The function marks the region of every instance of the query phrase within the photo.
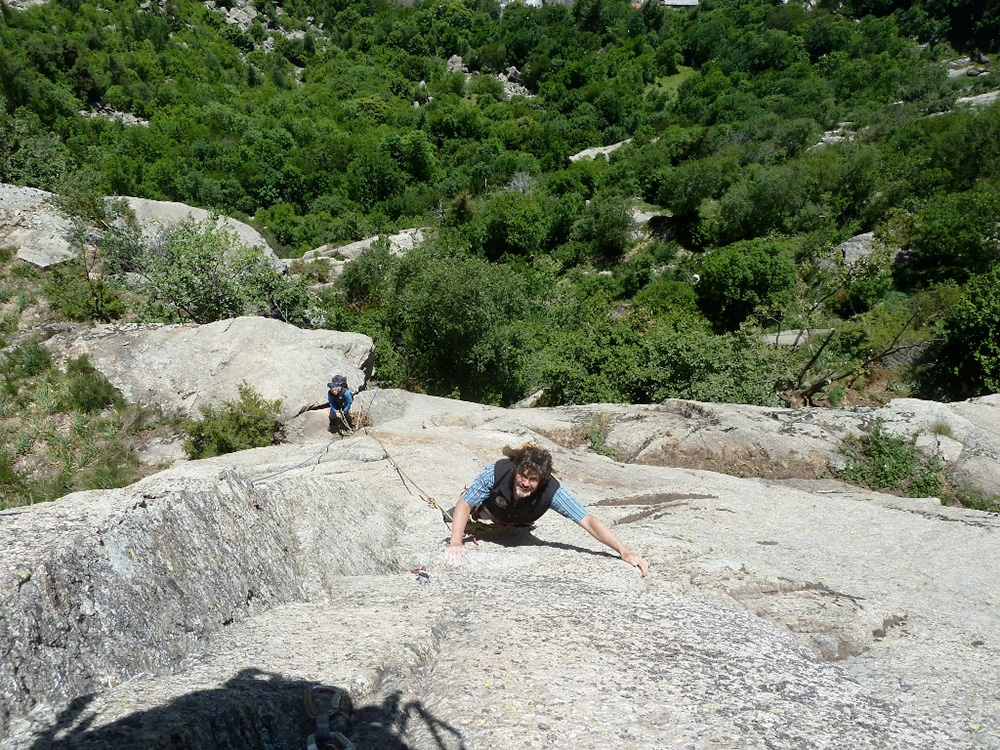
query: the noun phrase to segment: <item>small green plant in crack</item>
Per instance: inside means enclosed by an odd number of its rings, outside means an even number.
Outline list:
[[[34,445],[35,438],[34,434],[27,432],[19,432],[15,437],[13,443],[16,456],[24,456],[31,452]]]
[[[947,499],[949,503],[956,502],[964,507],[991,513],[1000,513],[1000,496],[996,495],[988,495],[974,490],[963,488],[956,488],[953,492]]]
[[[611,420],[607,415],[599,414],[593,417],[585,429],[585,434],[590,444],[591,449],[596,453],[603,455],[617,461],[621,460],[619,453],[613,448],[606,444],[606,439],[611,427]]]
[[[951,438],[953,438],[953,432],[951,426],[945,422],[937,422],[931,426],[931,432],[936,435]]]
[[[906,438],[893,435],[886,431],[882,420],[878,418],[868,434],[860,437],[848,436],[840,445],[840,451],[847,459],[846,467],[833,471],[839,478],[856,483],[871,489],[896,491],[907,497],[941,496],[945,471],[939,460],[924,456],[915,446],[915,437]]]
[[[7,352],[4,359],[0,361],[0,374],[8,386],[15,386],[11,393],[16,393],[18,381],[33,377],[46,371],[52,366],[51,358],[47,350],[36,338]]]

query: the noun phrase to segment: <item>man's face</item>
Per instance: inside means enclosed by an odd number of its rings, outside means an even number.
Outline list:
[[[541,478],[538,473],[529,469],[521,469],[516,474],[514,480],[514,494],[516,499],[522,499],[527,497],[537,490]]]

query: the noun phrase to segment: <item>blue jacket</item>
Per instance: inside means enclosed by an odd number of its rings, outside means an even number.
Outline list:
[[[341,411],[346,415],[349,411],[353,403],[353,396],[347,387],[341,389],[340,393],[336,395],[333,394],[332,390],[328,389],[328,402],[330,406],[331,412],[330,416],[333,417],[337,411]]]

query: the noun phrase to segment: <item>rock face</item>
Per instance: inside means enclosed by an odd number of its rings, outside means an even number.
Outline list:
[[[97,369],[133,403],[159,404],[197,416],[200,405],[238,399],[238,385],[245,380],[267,399],[282,399],[281,418],[287,420],[303,411],[326,403],[326,384],[332,374],[344,374],[352,390],[360,389],[372,373],[373,346],[371,338],[360,334],[321,330],[303,330],[274,319],[250,316],[203,325],[67,325],[45,343],[59,361],[86,354]]]
[[[877,419],[882,421],[887,434],[916,439],[916,447],[952,468],[970,488],[992,496],[1000,482],[1000,396],[994,395],[951,404],[897,398],[884,407],[820,408],[789,409],[668,400],[661,404],[625,406],[604,405],[535,410],[538,416],[549,415],[549,421],[537,425],[550,439],[571,446],[579,445],[588,429],[596,423],[604,434],[604,443],[629,463],[690,467],[772,479],[819,478],[827,474],[830,466],[842,467],[845,459],[838,450],[845,436],[866,434]]]
[[[53,194],[39,189],[0,184],[0,245],[17,247],[17,257],[40,267],[44,267],[69,260],[73,254],[65,238],[71,225],[48,200]],[[210,212],[181,203],[158,201],[130,197],[126,199],[133,210],[147,239],[163,228],[191,218],[202,222],[211,217]],[[218,224],[236,233],[242,242],[250,247],[260,247],[276,267],[281,266],[262,236],[249,225],[228,217],[218,217]]]
[[[262,250],[276,268],[284,268],[264,239],[256,229],[244,223],[228,217],[218,216],[204,209],[189,206],[182,203],[128,197],[124,198],[134,212],[146,239],[152,238],[163,229],[189,219],[201,222],[207,221],[215,217],[216,226],[235,233],[241,243],[249,247],[257,247]]]
[[[607,159],[609,155],[623,146],[631,142],[631,138],[608,146],[589,148],[570,156],[569,159],[572,162],[585,158],[594,159],[601,156]]]
[[[71,225],[48,201],[52,194],[35,188],[6,185],[0,185],[0,245],[17,247],[17,257],[41,267],[65,261],[73,257],[65,238]]]
[[[956,105],[962,106],[963,105],[973,108],[984,107],[991,105],[1000,99],[1000,91],[992,91],[965,97],[960,97],[956,99]]]
[[[718,748],[994,748],[1000,746],[997,516],[856,490],[832,481],[741,478],[667,464],[662,447],[668,429],[691,440],[715,420],[715,439],[738,408],[676,402],[659,406],[507,410],[392,391],[361,392],[355,409],[368,412],[371,428],[331,443],[322,412],[305,412],[289,421],[298,442],[184,464],[117,491],[79,493],[48,504],[0,513],[0,684],[7,699],[0,707],[0,748],[295,748],[317,729],[303,701],[303,691],[320,684],[345,695],[331,723],[361,748]],[[502,447],[531,438],[551,448],[560,480],[652,566],[645,579],[573,524],[550,512],[531,530],[481,532],[461,568],[446,568],[440,556],[449,531],[430,501],[446,508]],[[759,441],[815,442],[825,428],[790,410],[748,411],[745,430],[775,424]],[[612,424],[608,436],[630,462],[613,461],[583,448],[583,426],[600,412]],[[939,406],[946,417],[987,432],[996,427],[992,400]],[[922,411],[908,402],[895,410],[901,420]]]

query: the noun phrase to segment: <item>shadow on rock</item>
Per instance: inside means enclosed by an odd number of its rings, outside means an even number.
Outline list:
[[[404,750],[409,747],[401,738],[405,736],[422,735],[429,733],[439,750],[466,750],[467,746],[458,730],[434,716],[417,701],[402,702],[401,693],[397,691],[388,696],[381,705],[364,707],[355,712],[351,737],[357,748]],[[421,742],[419,746],[430,747],[426,742]]]
[[[619,558],[615,555],[603,550],[595,550],[561,542],[546,541],[534,536],[529,528],[500,528],[496,529],[481,529],[476,531],[476,538],[480,541],[488,542],[507,548],[523,546],[541,546],[614,559]]]
[[[77,698],[62,711],[54,724],[35,739],[30,750],[147,750],[154,747],[172,750],[296,750],[305,747],[309,736],[317,731],[317,720],[309,715],[305,695],[316,686],[312,683],[247,668],[217,689],[198,691],[176,698],[156,708],[136,713],[102,726],[94,727],[95,713],[87,709],[96,697],[92,695]],[[346,698],[340,710],[329,716],[329,729],[349,737],[357,750],[407,750],[405,735],[412,731],[429,732],[440,750],[464,750],[466,745],[459,731],[434,716],[417,701],[402,703],[400,693],[393,693],[380,704],[352,708]]]

